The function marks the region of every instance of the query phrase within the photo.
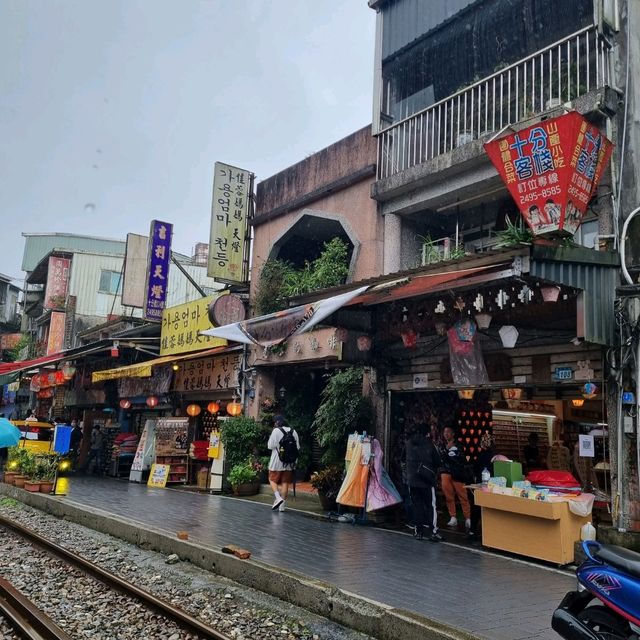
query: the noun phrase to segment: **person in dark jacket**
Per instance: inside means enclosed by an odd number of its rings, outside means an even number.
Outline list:
[[[437,531],[437,519],[435,485],[437,481],[437,472],[440,465],[440,457],[429,437],[429,426],[421,423],[407,441],[406,452],[406,469],[409,488],[414,509],[415,535],[416,539],[424,539],[425,528],[429,531],[428,540],[438,543],[442,538]]]
[[[480,445],[481,451],[474,465],[474,474],[476,483],[480,483],[482,472],[485,468],[491,471],[493,457],[496,455],[495,444],[492,434],[486,433],[481,438]],[[471,523],[467,534],[471,539],[476,538],[480,530],[481,516],[481,508],[475,504],[474,495],[473,491],[469,490],[468,495],[471,508]]]

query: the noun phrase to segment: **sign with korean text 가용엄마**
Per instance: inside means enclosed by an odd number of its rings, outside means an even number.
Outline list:
[[[220,346],[226,346],[227,340],[199,334],[200,331],[211,327],[207,311],[209,305],[215,300],[217,296],[211,296],[165,309],[162,314],[160,353],[161,356],[195,351],[213,348]]]
[[[588,204],[598,185],[603,171],[610,158],[613,145],[598,129],[575,111],[538,123],[520,131],[489,142],[484,145],[486,152],[502,178],[534,235],[558,233],[574,234],[580,225]]]
[[[234,284],[244,284],[247,280],[246,241],[252,184],[252,174],[248,171],[217,162],[214,171],[210,240],[207,275],[219,281]]]
[[[172,224],[155,220],[151,224],[148,257],[148,269],[145,289],[144,310],[145,319],[150,320],[161,321],[166,302],[169,277],[169,264],[171,256]]]
[[[71,262],[70,259],[54,256],[50,256],[48,262],[47,280],[46,282],[44,307],[48,309],[63,309],[65,305],[67,292],[70,266]]]
[[[185,361],[180,366],[174,377],[173,390],[182,392],[191,391],[218,391],[233,390],[239,387],[239,374],[241,363],[241,352],[231,354]]]

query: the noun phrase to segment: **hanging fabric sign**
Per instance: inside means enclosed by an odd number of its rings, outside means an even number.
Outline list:
[[[555,233],[574,234],[581,223],[583,216],[600,180],[603,171],[611,156],[613,145],[599,130],[578,113],[574,111],[559,117],[543,121],[520,131],[484,144],[485,149],[534,235],[551,234]]]

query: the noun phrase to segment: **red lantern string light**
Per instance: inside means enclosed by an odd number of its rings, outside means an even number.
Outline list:
[[[187,406],[186,411],[189,416],[194,417],[198,416],[201,412],[201,407],[197,404],[191,404]]]
[[[130,408],[132,403],[129,399],[122,399],[119,401],[119,405],[121,409],[126,410]]]
[[[149,408],[153,408],[157,406],[159,402],[159,400],[157,396],[151,395],[146,398],[146,403]]]
[[[207,411],[212,414],[216,414],[220,411],[220,406],[218,402],[213,401],[209,403],[207,407]]]

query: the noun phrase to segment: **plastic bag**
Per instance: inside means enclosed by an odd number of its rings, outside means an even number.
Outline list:
[[[569,509],[574,514],[581,517],[585,517],[591,514],[595,498],[594,494],[586,493],[580,494],[582,495],[569,499]]]
[[[447,332],[450,356],[450,364],[453,381],[457,385],[477,385],[488,384],[489,380],[481,350],[476,333],[476,325],[472,320],[468,319],[457,322]]]

